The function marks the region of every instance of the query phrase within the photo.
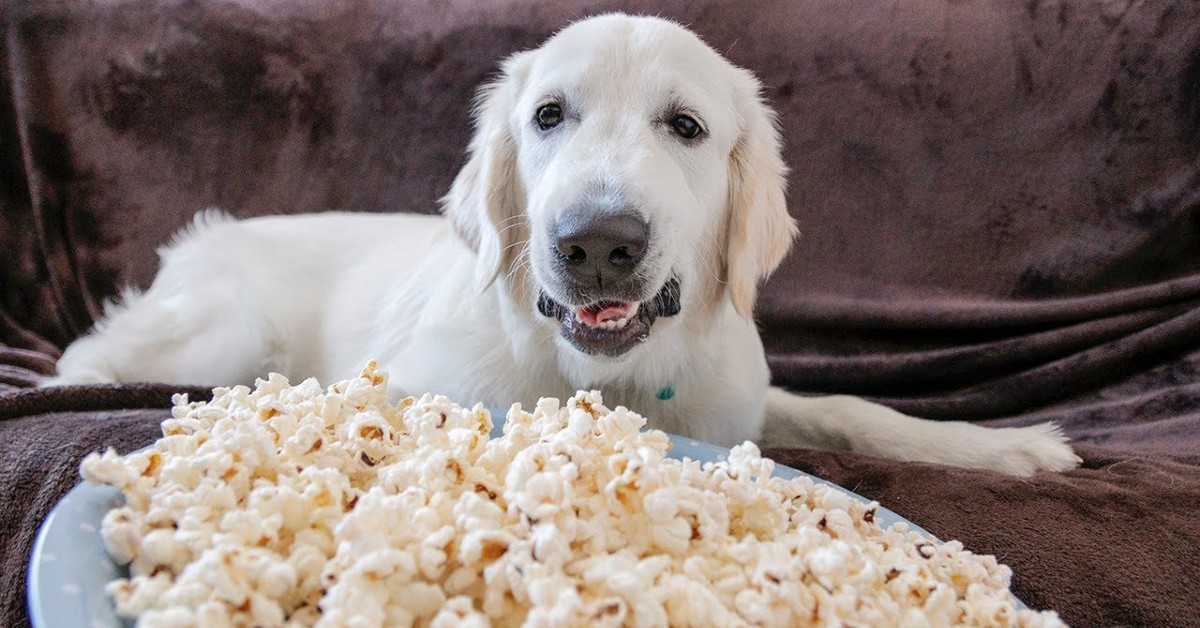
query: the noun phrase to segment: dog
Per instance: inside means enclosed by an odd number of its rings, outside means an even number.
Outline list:
[[[758,284],[780,264],[798,231],[785,203],[786,172],[778,129],[753,74],[733,65],[688,29],[665,19],[609,14],[574,22],[537,48],[505,59],[500,77],[479,91],[467,161],[442,201],[443,216],[330,213],[237,220],[206,211],[162,250],[160,271],[146,292],[128,291],[87,334],[67,348],[47,385],[141,380],[227,385],[250,382],[268,371],[329,382],[353,376],[372,358],[388,371],[394,395],[433,392],[495,408],[590,389],[602,389],[606,401],[642,412],[652,427],[727,446],[750,440],[763,445],[846,449],[894,459],[981,468],[1019,475],[1069,469],[1080,462],[1054,425],[1001,429],[917,419],[856,397],[805,398],[774,388],[752,313]]]

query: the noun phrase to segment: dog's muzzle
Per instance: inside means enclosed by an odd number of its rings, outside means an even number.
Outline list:
[[[557,302],[543,291],[538,295],[537,308],[542,315],[557,319],[560,323],[562,336],[584,354],[616,357],[625,353],[648,338],[652,326],[657,318],[677,315],[681,308],[679,279],[672,276],[652,298],[641,302],[601,300],[578,306],[568,306]]]

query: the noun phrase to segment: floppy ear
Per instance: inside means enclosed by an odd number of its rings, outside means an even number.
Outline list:
[[[742,121],[741,134],[730,154],[729,169],[729,208],[725,255],[726,282],[733,305],[738,313],[748,318],[752,316],[758,284],[780,264],[797,232],[797,227],[787,211],[785,195],[787,169],[780,154],[781,143],[773,112],[762,102],[759,81],[744,70],[738,70],[736,89]]]
[[[448,193],[441,200],[443,212],[451,221],[457,233],[477,254],[476,278],[482,287],[490,285],[503,270],[513,266],[520,252],[517,243],[525,241],[527,229],[524,218],[525,194],[517,172],[517,144],[509,126],[509,116],[517,95],[526,64],[524,52],[508,58],[504,63],[502,77],[482,87],[477,94],[474,112],[475,133],[469,145],[467,162],[457,175]]]

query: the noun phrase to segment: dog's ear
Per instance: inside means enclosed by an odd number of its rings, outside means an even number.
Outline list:
[[[762,102],[760,83],[748,72],[737,69],[735,90],[742,126],[740,136],[732,150],[729,161],[729,204],[728,225],[725,237],[725,277],[731,300],[737,312],[748,318],[752,316],[758,284],[780,264],[797,232],[795,222],[788,213],[785,196],[787,169],[781,157],[781,143],[773,112]]]
[[[456,177],[449,191],[441,200],[444,215],[449,218],[458,234],[478,255],[476,277],[482,286],[488,285],[514,263],[519,253],[517,244],[525,239],[527,230],[524,218],[525,194],[517,170],[517,144],[510,127],[509,118],[525,74],[528,58],[526,53],[520,53],[505,60],[501,78],[482,87],[477,94],[473,116],[475,132],[468,149],[468,160]]]

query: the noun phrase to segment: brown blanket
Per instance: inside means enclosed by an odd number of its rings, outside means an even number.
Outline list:
[[[162,387],[25,391],[100,314],[103,301],[127,285],[146,286],[156,267],[155,250],[198,209],[217,205],[239,216],[329,210],[432,212],[463,158],[472,92],[505,54],[534,45],[570,19],[615,8],[675,17],[760,78],[782,124],[790,176],[789,205],[804,232],[793,253],[762,291],[759,314],[776,382],[800,392],[863,394],[919,416],[1011,426],[1054,418],[1084,447],[1085,469],[1028,481],[837,454],[779,451],[780,458],[874,497],[934,532],[999,555],[1016,569],[1016,589],[1032,606],[1056,608],[1077,625],[1197,625],[1197,492],[1200,456],[1200,2],[933,0],[879,1],[511,0],[482,3],[295,0],[287,3],[142,0],[40,2],[9,0],[0,8],[0,349],[0,418],[0,518],[5,546],[2,620],[19,621],[22,567],[32,529],[71,480],[79,456],[108,442],[134,447],[149,441],[168,396]]]
[[[113,3],[8,3],[0,16],[7,40],[0,61],[1,248],[10,255],[0,267],[0,343],[50,355],[87,329],[120,286],[146,286],[156,267],[154,251],[198,209],[215,205],[241,216],[330,210],[433,212],[463,157],[473,92],[507,53],[534,45],[571,18],[613,8],[664,14],[690,24],[718,49],[760,75],[783,128],[790,178],[789,201],[804,235],[763,291],[759,311],[777,381],[799,391],[859,393],[928,418],[1060,420],[1087,442],[1139,447],[1149,438],[1182,453],[1197,443],[1195,374],[1200,364],[1200,6],[1191,0],[1046,2],[920,0],[902,3],[760,1],[752,9],[717,1],[621,2],[508,0],[457,9],[373,0],[341,5],[302,0],[267,9],[253,3],[124,1]],[[0,370],[0,386],[16,377]]]

